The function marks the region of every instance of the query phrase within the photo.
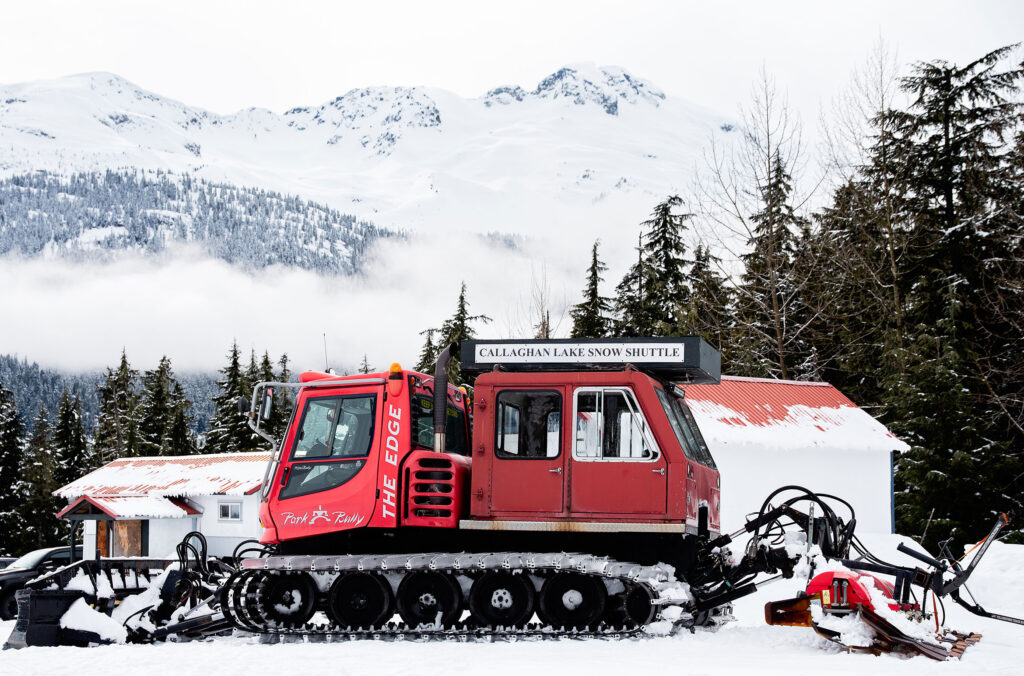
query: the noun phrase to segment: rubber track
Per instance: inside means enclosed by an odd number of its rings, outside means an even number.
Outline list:
[[[340,627],[333,624],[280,625],[263,617],[258,601],[268,572],[302,572],[328,574],[327,587],[340,575],[349,572],[404,573],[427,571],[474,577],[488,571],[515,572],[544,576],[559,572],[573,572],[624,583],[645,585],[652,593],[657,610],[653,621],[660,620],[666,607],[677,606],[680,610],[668,633],[693,628],[692,616],[683,609],[691,600],[685,585],[676,579],[672,567],[665,564],[646,566],[585,554],[559,553],[507,553],[435,553],[391,555],[311,556],[277,556],[246,560],[224,587],[224,613],[236,628],[261,635],[261,642],[373,640],[507,641],[548,639],[629,638],[648,635],[644,627],[613,627],[602,625],[595,629],[576,630],[533,624],[522,628],[484,627],[461,623],[449,628],[411,627],[403,623],[392,623],[377,629]],[[711,620],[726,621],[731,619],[731,606],[725,606]],[[323,580],[317,586],[323,591]]]

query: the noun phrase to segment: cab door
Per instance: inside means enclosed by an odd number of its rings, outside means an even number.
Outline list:
[[[384,424],[380,393],[370,387],[339,392],[319,392],[314,396],[301,396],[297,404],[296,424],[271,488],[268,504],[280,540],[303,538],[367,525],[374,513],[380,431]]]
[[[562,388],[543,388],[495,389],[492,411],[493,455],[490,459],[490,510],[492,514],[506,512],[531,512],[540,515],[561,515],[564,511],[565,454],[562,448],[562,417],[564,394]]]
[[[622,387],[590,387],[576,389],[574,393],[574,430],[570,474],[570,511],[579,514],[602,514],[608,517],[644,515],[659,516],[666,514],[667,498],[667,461],[659,448],[631,389]]]

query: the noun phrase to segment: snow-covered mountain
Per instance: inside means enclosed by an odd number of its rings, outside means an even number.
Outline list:
[[[571,230],[598,222],[633,224],[659,199],[686,186],[702,148],[714,133],[727,134],[730,118],[673,97],[618,67],[573,66],[557,70],[531,90],[516,86],[499,86],[479,98],[467,99],[443,90],[415,87],[376,87],[354,90],[319,106],[296,107],[282,114],[253,108],[220,116],[149,92],[113,74],[94,73],[0,87],[0,178],[37,170],[66,174],[128,167],[188,174],[214,182],[259,187],[311,199],[381,226],[431,232],[439,229],[484,232],[548,233],[553,227]]]

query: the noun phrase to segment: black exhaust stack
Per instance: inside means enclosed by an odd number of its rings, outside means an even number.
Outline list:
[[[434,416],[434,451],[442,453],[446,450],[447,400],[447,391],[448,385],[447,368],[452,356],[458,351],[457,343],[452,343],[438,354],[435,365],[433,398]]]

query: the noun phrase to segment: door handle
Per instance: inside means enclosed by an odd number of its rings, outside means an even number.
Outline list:
[[[554,473],[560,475],[562,474],[562,467],[557,467],[559,468],[549,469],[549,473]]]
[[[655,469],[651,471],[662,476],[664,476],[666,472],[667,471],[663,468],[658,468],[660,469]]]

